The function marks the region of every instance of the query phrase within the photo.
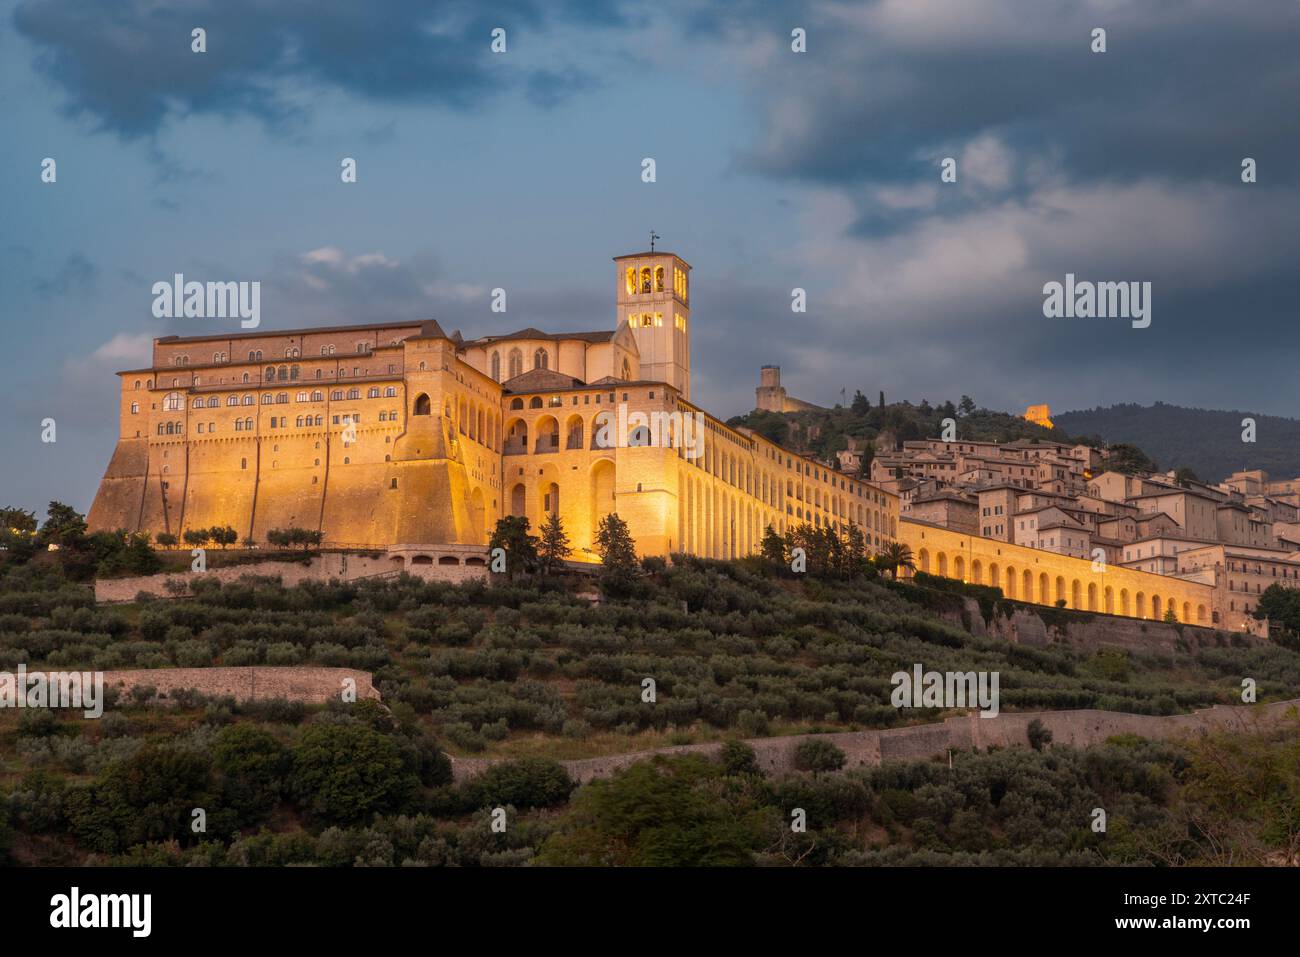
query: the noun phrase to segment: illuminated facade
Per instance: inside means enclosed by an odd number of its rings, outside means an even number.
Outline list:
[[[708,557],[734,557],[757,551],[767,524],[782,532],[804,522],[841,528],[856,523],[875,550],[897,536],[898,498],[884,490],[787,451],[748,430],[732,429],[690,402],[690,266],[672,253],[659,251],[615,258],[617,326],[609,331],[551,334],[534,329],[468,340],[433,321],[155,339],[150,367],[120,373],[119,439],[89,514],[90,527],[160,533],[229,525],[260,544],[274,527],[319,529],[327,546],[372,548],[405,545],[483,546],[499,517],[527,515],[535,530],[550,512],[561,516],[579,559],[594,559],[592,540],[601,517],[615,511],[627,522],[642,555],[683,551]]]

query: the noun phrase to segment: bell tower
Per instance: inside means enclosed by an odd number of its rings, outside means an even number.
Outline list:
[[[674,253],[653,249],[657,236],[651,234],[651,251],[615,257],[618,322],[629,326],[634,335],[640,354],[641,379],[668,383],[690,400],[690,332],[689,265]]]

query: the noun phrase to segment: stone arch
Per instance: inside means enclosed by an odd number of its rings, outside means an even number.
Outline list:
[[[1087,611],[1097,611],[1097,587],[1095,583],[1089,583],[1087,590]]]
[[[920,571],[928,573],[930,569],[929,553],[927,549],[921,548],[917,556],[917,566]]]
[[[940,576],[947,577],[948,573],[948,568],[947,557],[944,552],[937,553],[936,564],[937,574]]]
[[[535,452],[540,453],[559,451],[560,446],[560,429],[558,421],[554,416],[548,415],[539,416],[534,424],[535,438]]]
[[[1008,566],[1006,573],[1006,586],[1005,593],[1007,598],[1012,599],[1016,599],[1017,571],[1013,566]]]
[[[1071,582],[1070,601],[1070,607],[1076,609],[1082,608],[1082,588],[1079,580],[1075,579]]]
[[[565,450],[582,449],[584,441],[584,422],[580,414],[575,413],[567,419],[565,427],[565,444]]]
[[[507,423],[504,451],[505,455],[525,454],[528,450],[528,430],[527,423],[521,418],[516,417]]]
[[[1202,604],[1198,604],[1196,610],[1196,619],[1197,623],[1204,623],[1206,620],[1206,607]]]
[[[513,516],[526,517],[526,488],[522,482],[516,484],[511,488],[510,501],[510,514]]]
[[[1141,618],[1146,618],[1146,597],[1144,592],[1138,591],[1135,597],[1135,605],[1136,617]]]
[[[1120,614],[1126,616],[1130,616],[1130,598],[1128,589],[1122,588],[1120,592]]]
[[[413,415],[421,415],[425,416],[430,415],[430,409],[431,405],[429,396],[425,393],[421,393],[416,396],[413,406]]]
[[[1064,602],[1066,599],[1066,584],[1063,576],[1057,576],[1055,580],[1055,593],[1052,602]]]
[[[965,580],[965,575],[966,569],[964,557],[958,554],[953,561],[953,577],[959,580]]]
[[[1114,593],[1112,587],[1108,586],[1104,589],[1104,611],[1108,614],[1115,614],[1114,601]]]
[[[1030,569],[1025,569],[1022,575],[1023,587],[1021,599],[1026,602],[1031,602],[1034,600],[1033,581],[1033,574]]]
[[[982,573],[983,569],[981,563],[978,559],[974,559],[971,564],[971,572],[970,581],[974,584],[982,584]]]
[[[1182,604],[1182,613],[1180,617],[1180,621],[1185,622],[1189,622],[1191,619],[1191,608],[1189,602],[1184,601]]]
[[[1000,587],[1000,569],[996,563],[990,563],[989,568],[989,585],[992,587]]]
[[[1158,594],[1152,596],[1151,603],[1152,618],[1156,620],[1160,619],[1162,612],[1162,600]]]
[[[590,533],[593,544],[601,519],[615,511],[615,490],[616,470],[613,460],[603,458],[598,460],[592,465],[590,475]]]
[[[1052,603],[1049,579],[1047,574],[1044,572],[1039,575],[1037,598],[1039,603],[1048,604]]]

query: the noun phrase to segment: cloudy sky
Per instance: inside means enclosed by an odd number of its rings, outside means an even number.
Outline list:
[[[758,365],[776,361],[792,394],[829,405],[843,388],[920,401],[972,396],[983,406],[1012,410],[1043,401],[1060,410],[1151,400],[1288,415],[1296,413],[1297,234],[1300,230],[1300,6],[1292,0],[881,0],[857,3],[621,3],[276,0],[0,0],[0,326],[3,330],[0,503],[42,509],[54,497],[86,510],[115,441],[114,371],[146,361],[150,336],[217,332],[223,321],[153,319],[151,285],[178,272],[194,280],[260,280],[263,328],[434,317],[473,336],[533,325],[556,332],[613,325],[614,255],[644,249],[650,228],[693,265],[693,385],[697,399],[723,417],[751,409]],[[1042,285],[1070,272],[1084,280],[1152,282],[1152,325],[1141,330],[1122,320],[1044,318]],[[341,158],[357,159],[358,183],[341,183]],[[492,288],[508,290],[508,313],[490,312]],[[792,288],[807,289],[807,314],[790,312]],[[944,157],[957,159],[957,183],[939,181]],[[1242,158],[1257,161],[1258,183],[1241,183]],[[57,443],[40,442],[43,418],[57,420]],[[57,183],[41,183],[43,158],[57,160]],[[657,183],[641,182],[642,158],[656,159]],[[207,53],[191,52],[193,28],[207,30]],[[491,32],[505,28],[507,53],[491,53]],[[791,51],[792,29],[806,29],[807,53]],[[1106,53],[1090,51],[1095,27],[1106,29]]]

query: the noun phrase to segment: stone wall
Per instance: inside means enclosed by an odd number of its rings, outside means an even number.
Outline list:
[[[116,687],[125,693],[137,686],[154,687],[163,699],[176,690],[193,689],[208,697],[233,697],[240,702],[279,699],[317,704],[340,699],[346,679],[354,681],[357,699],[379,699],[380,695],[373,685],[370,673],[353,669],[324,667],[251,667],[180,668],[104,671],[104,687]]]
[[[1002,713],[993,718],[982,718],[975,712],[950,717],[941,722],[895,729],[753,739],[744,742],[754,749],[760,767],[768,774],[794,771],[794,751],[801,741],[816,738],[830,741],[846,754],[845,769],[878,765],[885,761],[924,760],[953,751],[968,751],[974,748],[1028,746],[1027,727],[1036,718],[1052,733],[1052,743],[1084,748],[1101,743],[1111,736],[1129,733],[1154,740],[1217,729],[1259,730],[1280,725],[1289,715],[1300,718],[1300,698],[1289,701],[1240,707],[1218,705],[1186,715],[1150,716],[1092,710]],[[561,762],[572,778],[580,783],[611,776],[615,771],[658,755],[697,754],[717,761],[723,744],[713,742]],[[458,782],[471,779],[502,759],[452,759],[453,775]]]
[[[1035,647],[1062,644],[1086,650],[1109,648],[1131,651],[1157,651],[1171,653],[1203,647],[1223,647],[1235,644],[1250,645],[1266,640],[1249,634],[1184,624],[1176,624],[1097,613],[1017,606],[1009,617],[997,610],[986,623],[976,599],[966,597],[964,614],[938,612],[940,616],[980,637],[989,636]]]
[[[140,591],[158,597],[174,597],[168,587],[169,582],[189,583],[201,578],[230,583],[249,575],[279,578],[287,588],[305,581],[352,581],[383,576],[395,576],[403,571],[428,580],[459,582],[487,578],[487,568],[485,564],[471,565],[461,563],[465,557],[484,560],[485,550],[469,546],[432,546],[427,549],[408,545],[382,553],[326,552],[312,556],[308,561],[266,561],[212,568],[204,572],[161,573],[148,576],[95,580],[96,602],[132,602]],[[456,558],[457,565],[439,564],[439,558]]]

